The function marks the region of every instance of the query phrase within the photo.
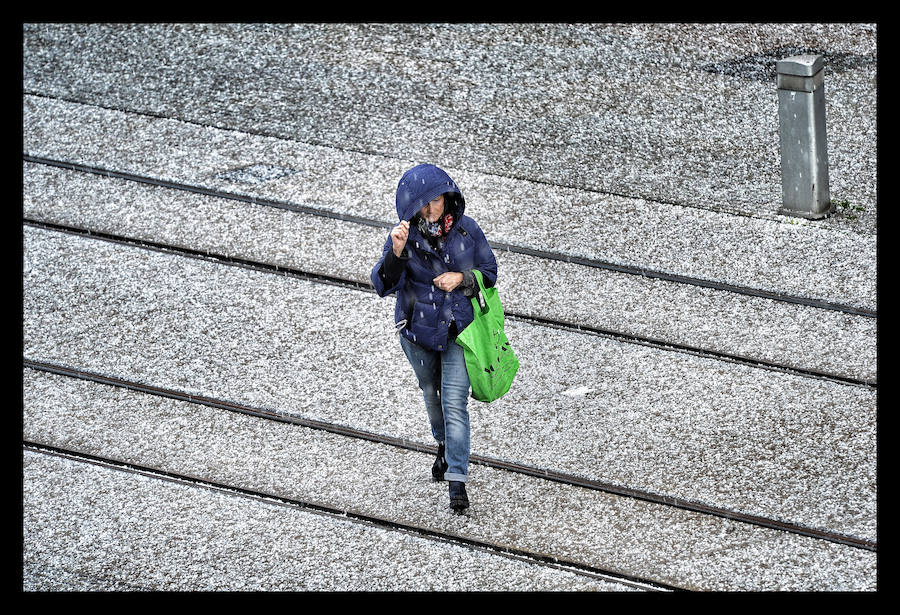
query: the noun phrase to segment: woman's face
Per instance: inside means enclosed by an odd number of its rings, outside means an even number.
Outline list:
[[[428,203],[419,213],[429,222],[433,223],[440,219],[444,211],[444,195],[442,194]]]

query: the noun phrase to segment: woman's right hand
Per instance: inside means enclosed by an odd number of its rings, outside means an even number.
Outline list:
[[[400,222],[397,226],[393,228],[390,235],[393,243],[393,253],[399,258],[406,244],[409,232],[409,222],[404,220]]]

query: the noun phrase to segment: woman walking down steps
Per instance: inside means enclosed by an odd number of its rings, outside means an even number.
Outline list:
[[[470,430],[467,406],[470,384],[466,368],[464,350],[453,340],[474,318],[471,298],[479,290],[472,269],[482,272],[485,287],[494,287],[497,276],[497,263],[483,232],[476,222],[465,214],[465,199],[456,184],[445,171],[431,164],[420,164],[405,172],[399,182],[396,194],[396,208],[399,222],[391,231],[384,245],[382,255],[369,276],[378,296],[396,295],[395,322],[401,346],[414,372],[423,395],[427,415],[433,436],[438,444],[438,455],[431,469],[434,480],[447,480],[451,509],[459,513],[470,506],[466,489],[470,444]]]

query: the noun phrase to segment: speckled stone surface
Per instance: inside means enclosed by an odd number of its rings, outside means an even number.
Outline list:
[[[24,495],[25,555],[23,565],[26,591],[319,591],[331,592],[438,591],[634,591],[636,587],[546,566],[537,566],[513,558],[341,518],[241,496],[225,491],[214,491],[28,452],[23,460],[26,489]]]
[[[875,461],[860,453],[875,445],[874,392],[862,388],[794,377],[568,332],[509,323],[522,363],[518,384],[508,396],[488,406],[472,402],[473,452],[494,456],[785,520],[862,536],[875,535]],[[392,305],[369,293],[335,287],[48,231],[26,229],[25,357],[187,391],[425,443],[431,442],[413,381],[388,324]],[[516,498],[528,497],[518,488]]]
[[[430,481],[430,456],[361,440],[28,370],[23,374],[28,387],[26,439],[220,483],[443,532],[510,548],[551,555],[566,561],[699,590],[872,590],[875,554],[713,517],[483,467],[475,468],[469,487],[472,506],[463,518],[448,512],[445,484]],[[596,583],[596,579],[556,574],[531,564],[537,577],[530,583],[526,572],[506,579],[504,569],[463,569],[461,576],[443,575],[443,568],[427,561],[418,576],[400,577],[394,583],[421,588],[611,590],[636,589],[629,585]],[[252,544],[254,534],[269,534],[327,554],[347,547],[319,543],[320,538],[301,536],[294,522],[285,518],[267,529],[247,527],[248,537],[229,546],[227,542],[251,521],[203,521],[208,507],[179,504],[184,520],[168,519],[167,524],[182,523],[224,544],[213,548],[234,553],[224,561],[250,558],[262,547]],[[151,527],[142,528],[123,513],[117,521],[130,527],[129,542],[148,555],[156,550],[163,560],[156,575],[203,547],[187,536],[171,531],[184,545],[164,546]],[[329,588],[377,589],[393,559],[370,554],[371,579],[357,578],[353,570],[334,565]],[[52,485],[69,480],[59,463],[40,460],[27,465],[32,475]],[[127,493],[117,495],[123,511],[137,508],[144,516],[174,514],[149,512],[157,486],[134,503]],[[42,511],[43,525],[51,525],[54,509],[66,512],[64,504],[42,504],[37,487],[28,504]],[[66,489],[86,503],[104,498],[89,481]],[[358,529],[338,529],[343,540],[366,552],[370,548]],[[248,581],[208,571],[221,589]],[[191,583],[176,573],[175,579],[154,579],[151,588]],[[116,558],[119,543],[111,549],[94,555],[100,561]],[[111,492],[117,483],[136,480],[110,478],[101,483]],[[89,514],[94,524],[116,528],[97,513]],[[70,562],[78,562],[77,549],[62,544]],[[196,568],[216,554],[197,554]],[[90,536],[91,545],[104,545],[102,536]],[[226,509],[238,514],[241,506],[235,502]]]
[[[780,196],[775,75],[760,68],[796,48],[826,52],[826,84],[832,193],[852,204],[857,220],[839,219],[836,224],[875,231],[876,115],[875,109],[877,45],[875,24],[715,24],[356,24],[89,24],[24,26],[23,89],[30,92],[228,128],[404,160],[436,160],[449,167],[707,208],[771,215]]]
[[[864,24],[24,24],[23,29],[23,153],[39,160],[23,163],[23,217],[362,281],[379,254],[387,229],[49,166],[50,159],[392,224],[395,183],[405,168],[425,160],[446,167],[466,194],[467,209],[493,241],[876,309],[877,224],[875,26]],[[445,485],[427,481],[427,455],[24,369],[24,439],[150,466],[588,564],[612,571],[699,590],[875,590],[877,570],[873,552],[474,465],[470,515],[454,518],[446,509]],[[523,365],[511,394],[491,405],[472,402],[473,452],[862,538],[876,539],[877,389],[790,374],[509,319],[506,326]],[[364,292],[38,228],[23,225],[23,356],[429,444],[430,436],[414,381],[392,334],[393,301]],[[374,590],[623,591],[627,585],[341,519],[25,451],[23,588],[27,591],[194,590]],[[873,382],[877,380],[876,319],[650,279],[509,252],[498,254],[501,290],[507,310]],[[824,50],[833,217],[815,223],[778,215],[780,179],[772,55],[802,48]],[[435,565],[457,562],[453,574],[435,574]]]

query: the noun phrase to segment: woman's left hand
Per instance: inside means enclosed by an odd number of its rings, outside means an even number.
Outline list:
[[[463,279],[463,274],[459,272],[446,272],[433,279],[433,282],[436,287],[446,292],[450,292],[462,283]]]

